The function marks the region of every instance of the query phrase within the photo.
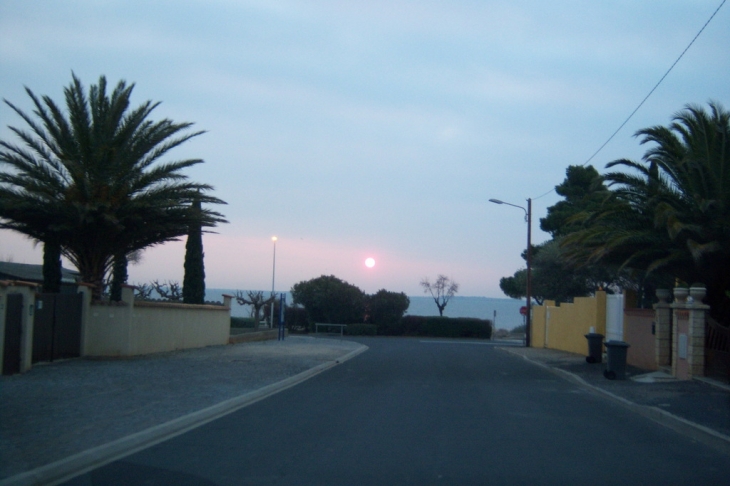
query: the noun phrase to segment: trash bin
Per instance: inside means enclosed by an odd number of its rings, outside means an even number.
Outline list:
[[[626,342],[609,340],[605,344],[607,351],[607,361],[606,368],[604,371],[604,376],[608,379],[615,380],[613,379],[623,380],[627,377],[625,375],[627,356],[627,350],[630,345]]]
[[[585,360],[589,363],[602,363],[602,347],[604,335],[592,332],[585,335],[588,341],[588,355]]]

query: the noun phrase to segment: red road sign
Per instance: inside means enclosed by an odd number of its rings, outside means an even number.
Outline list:
[[[522,306],[520,309],[520,314],[524,316],[527,315],[527,308],[526,306]]]

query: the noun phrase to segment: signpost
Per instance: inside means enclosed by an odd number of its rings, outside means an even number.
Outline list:
[[[282,292],[280,295],[280,306],[279,310],[280,310],[278,318],[278,340],[283,341],[285,338],[285,312],[286,298],[286,294]]]

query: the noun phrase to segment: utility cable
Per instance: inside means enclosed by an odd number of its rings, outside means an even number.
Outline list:
[[[602,145],[581,165],[582,167],[586,165],[602,151],[629,121],[634,115],[643,105],[659,86],[678,63],[716,15],[726,2],[728,0],[723,0],[687,46],[650,91],[624,121]],[[539,199],[549,194],[555,190],[554,188],[539,196],[532,199],[534,200]]]

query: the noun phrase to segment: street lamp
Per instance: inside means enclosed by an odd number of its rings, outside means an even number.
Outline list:
[[[526,292],[527,310],[526,317],[525,340],[526,347],[530,347],[531,335],[531,199],[527,198],[527,208],[509,203],[496,199],[489,199],[490,202],[497,204],[503,204],[519,208],[525,211],[525,219],[527,223],[527,273]]]
[[[272,300],[270,310],[270,328],[273,328],[274,308],[274,298],[273,300],[275,285],[275,273],[276,251],[276,243],[278,239],[275,235],[271,239],[273,243],[273,258],[272,281],[272,290],[271,292],[272,296]]]

